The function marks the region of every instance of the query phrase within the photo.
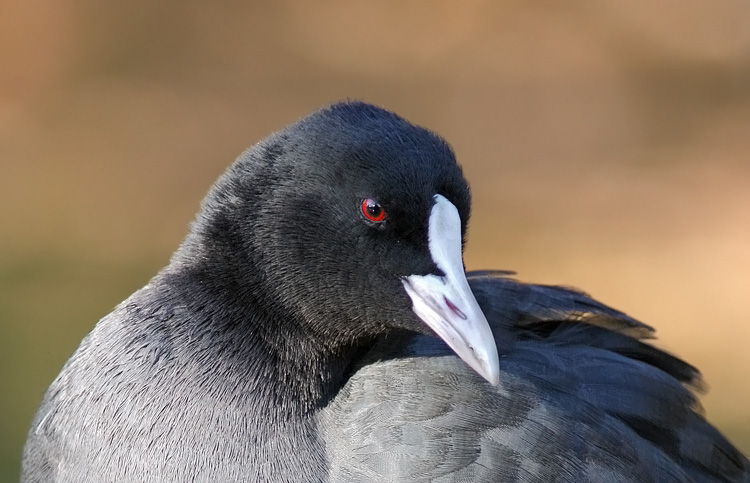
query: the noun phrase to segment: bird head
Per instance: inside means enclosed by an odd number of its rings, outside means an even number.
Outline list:
[[[217,182],[209,194],[193,230],[196,236],[185,245],[201,248],[190,252],[199,259],[221,259],[212,265],[232,286],[238,303],[263,304],[302,324],[320,339],[332,343],[349,343],[397,329],[436,334],[476,371],[494,385],[498,382],[498,356],[491,330],[465,279],[462,251],[470,210],[470,190],[450,147],[439,136],[376,106],[350,101],[325,108],[276,133],[246,151]]]

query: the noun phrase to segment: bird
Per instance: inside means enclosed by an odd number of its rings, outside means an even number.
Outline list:
[[[512,272],[497,270],[466,272],[462,256],[471,206],[471,191],[450,145],[438,135],[387,110],[362,101],[350,100],[327,105],[247,149],[210,188],[188,233],[166,267],[96,324],[49,386],[29,430],[22,461],[22,482],[300,482],[593,482],[608,481],[659,482],[750,481],[749,460],[706,420],[700,407],[701,375],[695,367],[651,344],[655,329],[573,288],[519,282]]]

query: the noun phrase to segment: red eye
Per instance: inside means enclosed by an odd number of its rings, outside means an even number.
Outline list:
[[[386,216],[385,210],[382,207],[378,202],[372,199],[365,199],[361,205],[361,209],[362,213],[366,219],[372,222],[379,223],[384,221]]]

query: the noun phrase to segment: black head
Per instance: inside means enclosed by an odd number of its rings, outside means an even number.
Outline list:
[[[432,259],[428,245],[428,220],[437,195],[442,195],[457,208],[461,221],[461,237],[465,234],[470,206],[469,188],[450,148],[439,136],[380,108],[360,102],[346,102],[327,107],[274,134],[246,151],[222,176],[208,194],[192,232],[172,263],[200,268],[203,280],[232,294],[233,303],[262,308],[302,324],[316,334],[345,343],[395,328],[428,331],[427,326],[412,312],[412,302],[404,289],[403,278],[412,275],[444,275]]]

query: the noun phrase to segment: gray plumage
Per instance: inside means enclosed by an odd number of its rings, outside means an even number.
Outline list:
[[[482,274],[469,279],[475,292],[493,296],[480,301],[495,329],[503,334],[506,354],[501,359],[500,386],[490,389],[437,339],[422,335],[406,341],[383,338],[329,408],[322,413],[331,467],[337,469],[331,481],[487,481],[509,482],[584,481],[682,482],[689,481],[748,481],[747,462],[701,415],[691,388],[700,383],[696,369],[638,340],[650,337],[652,329],[579,293],[566,288],[523,284],[510,279]],[[516,340],[508,340],[508,327]]]

